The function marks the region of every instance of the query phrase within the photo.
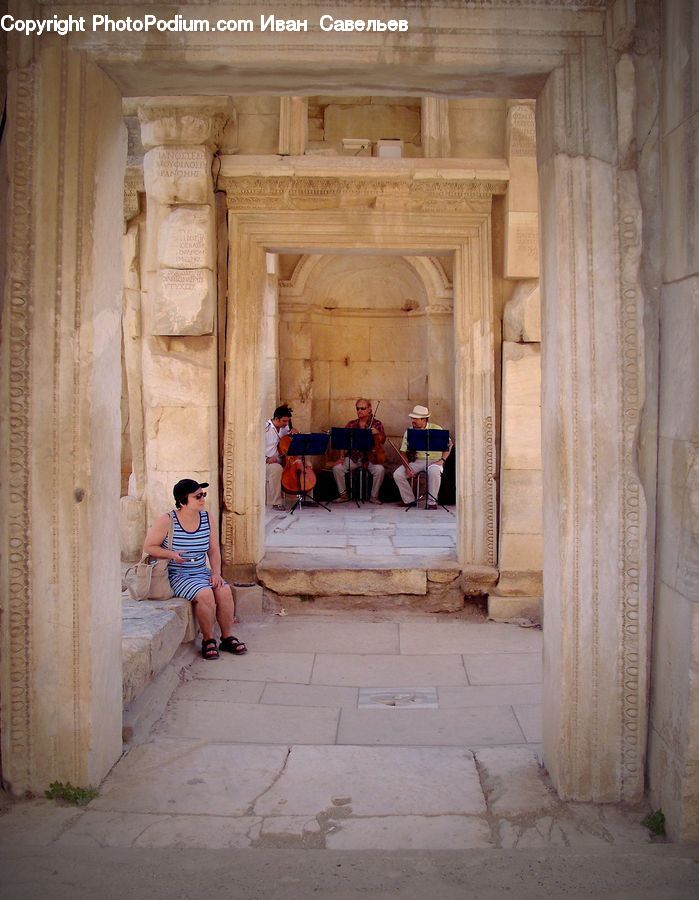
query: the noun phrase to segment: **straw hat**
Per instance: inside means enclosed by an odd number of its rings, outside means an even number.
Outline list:
[[[411,413],[409,413],[409,417],[418,419],[427,418],[429,417],[429,412],[428,408],[420,405],[416,405]]]

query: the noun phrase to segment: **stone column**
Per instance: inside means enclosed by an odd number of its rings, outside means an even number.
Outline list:
[[[127,146],[119,91],[98,67],[61,45],[45,50],[34,60],[16,58],[33,46],[21,36],[9,39],[8,148],[10,171],[8,222],[8,276],[3,307],[0,382],[4,410],[0,455],[6,507],[0,526],[2,627],[0,650],[2,774],[5,787],[12,793],[41,792],[54,780],[97,785],[120,755],[122,709],[119,538],[121,249],[123,182]]]
[[[424,157],[448,158],[451,153],[449,130],[449,116],[448,99],[432,97],[422,97],[421,116],[422,145]]]
[[[598,801],[634,800],[643,794],[647,716],[649,626],[648,617],[649,594],[646,499],[637,466],[638,429],[644,400],[643,297],[639,274],[641,216],[636,171],[620,169],[615,112],[620,98],[610,95],[615,85],[610,52],[602,38],[586,38],[562,68],[553,70],[537,102],[537,123],[543,259],[542,264],[542,380],[544,496],[544,761],[562,798]]]
[[[138,106],[145,155],[144,173],[147,201],[146,289],[143,316],[143,382],[147,517],[148,521],[172,506],[172,484],[186,476],[210,483],[208,508],[214,520],[218,518],[218,485],[216,291],[215,215],[212,172],[213,152],[221,138],[232,109],[228,98],[207,97],[152,98]]]

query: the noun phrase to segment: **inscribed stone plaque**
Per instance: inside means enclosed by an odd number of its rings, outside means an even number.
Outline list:
[[[536,150],[535,117],[533,109],[527,106],[517,106],[510,109],[508,122],[509,156],[535,156]]]
[[[215,292],[212,272],[207,269],[196,269],[188,270],[167,268],[159,271],[156,301],[154,305],[152,333],[160,335],[198,335],[211,334],[213,330]]]
[[[537,278],[539,274],[538,217],[537,213],[526,213],[511,212],[506,215],[505,249],[505,278]]]
[[[203,147],[157,147],[147,152],[144,158],[144,179],[147,195],[165,203],[207,203],[211,190],[211,153]]]
[[[161,223],[158,238],[158,257],[160,266],[164,267],[185,269],[212,268],[211,212],[208,206],[193,208],[182,207],[173,209]]]

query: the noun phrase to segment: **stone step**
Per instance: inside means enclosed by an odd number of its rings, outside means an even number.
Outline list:
[[[282,606],[288,611],[300,610],[304,604],[312,601],[316,608],[377,610],[388,609],[410,609],[428,612],[452,612],[464,608],[464,597],[468,595],[483,595],[497,581],[497,570],[489,567],[462,567],[454,561],[432,562],[426,565],[388,566],[372,559],[359,566],[348,566],[346,562],[334,565],[328,560],[320,561],[311,554],[289,554],[275,552],[267,554],[257,566],[257,578],[264,588],[265,606],[268,611],[277,612]]]
[[[126,709],[145,689],[154,678],[168,665],[183,642],[194,640],[195,631],[191,605],[188,601],[178,598],[162,601],[134,601],[123,597],[122,604],[123,704]]]

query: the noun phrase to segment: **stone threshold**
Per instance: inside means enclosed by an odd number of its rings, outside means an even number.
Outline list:
[[[463,609],[467,596],[483,596],[497,584],[498,572],[496,568],[475,566],[462,567],[455,561],[417,561],[399,566],[375,559],[363,560],[361,566],[347,564],[347,560],[317,559],[312,553],[302,554],[273,551],[266,554],[257,566],[256,577],[264,588],[265,608],[276,613],[282,606],[290,611],[311,600],[317,608],[378,610],[390,608],[408,609],[426,612],[452,612]]]

